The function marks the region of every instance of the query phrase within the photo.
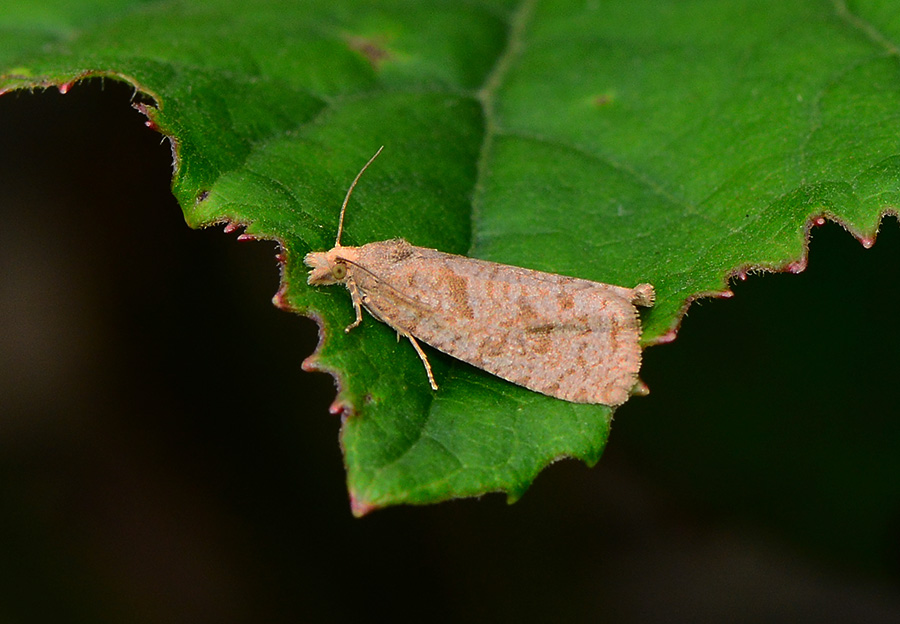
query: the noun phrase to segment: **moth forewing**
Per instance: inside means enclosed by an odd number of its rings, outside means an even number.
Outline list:
[[[468,258],[412,245],[400,240],[367,244],[357,249],[357,263],[366,270],[353,274],[364,305],[377,319],[444,352],[516,384],[555,397],[575,402],[617,405],[625,401],[636,382],[640,363],[640,324],[634,302],[642,303],[652,297],[652,288],[631,289]]]
[[[349,290],[357,318],[347,331],[362,322],[361,307],[408,339],[423,362],[431,388],[437,389],[427,357],[416,339],[459,359],[516,384],[566,401],[618,405],[626,401],[636,383],[641,361],[640,322],[636,305],[652,306],[655,292],[650,284],[641,284],[633,289],[479,260],[412,245],[401,239],[369,243],[358,247],[345,247],[340,244],[344,213],[352,190],[373,157],[355,178],[344,200],[334,247],[327,252],[310,252],[303,260],[311,268],[308,283],[312,285],[344,284]]]

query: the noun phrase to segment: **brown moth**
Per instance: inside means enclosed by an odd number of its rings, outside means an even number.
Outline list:
[[[566,401],[614,406],[624,403],[637,383],[641,359],[641,327],[636,305],[653,306],[654,290],[650,284],[641,284],[632,289],[485,261],[415,246],[401,239],[370,243],[354,248],[340,245],[345,210],[351,194],[364,171],[381,152],[380,148],[354,179],[342,205],[335,245],[329,252],[310,252],[303,261],[310,267],[309,285],[344,284],[349,290],[357,319],[344,331],[348,331],[362,323],[362,308],[409,340],[425,366],[430,386],[437,390],[430,364],[417,339],[443,352],[518,385]]]

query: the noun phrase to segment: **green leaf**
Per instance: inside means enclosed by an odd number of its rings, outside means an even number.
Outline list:
[[[895,127],[900,94],[897,66],[900,19],[888,3],[750,2],[385,1],[239,2],[135,2],[105,0],[78,4],[17,2],[0,17],[0,92],[54,86],[66,90],[77,80],[95,76],[126,80],[153,101],[143,107],[155,126],[174,141],[177,167],[172,188],[191,226],[238,222],[250,236],[280,240],[285,264],[278,304],[321,319],[324,342],[308,364],[336,374],[341,382],[335,408],[346,409],[342,437],[355,513],[397,503],[423,503],[496,491],[519,497],[543,466],[564,455],[595,463],[607,441],[611,412],[604,407],[569,404],[524,390],[430,350],[440,392],[432,392],[412,347],[370,317],[347,336],[340,330],[354,319],[347,292],[307,287],[303,255],[332,247],[342,195],[360,167],[382,143],[386,150],[363,177],[348,208],[345,245],[402,237],[417,245],[626,286],[648,281],[657,287],[658,304],[643,316],[646,345],[671,340],[685,306],[698,296],[728,295],[728,277],[754,269],[799,270],[804,266],[809,226],[823,216],[837,221],[869,245],[883,215],[898,203],[900,141]]]

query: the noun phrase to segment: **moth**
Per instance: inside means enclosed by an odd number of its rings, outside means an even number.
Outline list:
[[[380,153],[383,146],[362,168],[350,186],[341,209],[334,247],[328,251],[308,253],[303,260],[310,269],[308,284],[316,286],[343,284],[349,290],[356,320],[344,330],[348,332],[362,323],[362,308],[409,340],[424,365],[431,388],[438,390],[429,361],[419,341],[506,380],[544,394],[571,402],[616,406],[624,403],[639,382],[637,375],[641,364],[641,324],[636,306],[653,306],[655,294],[650,283],[628,288],[465,257],[413,245],[399,238],[352,247],[340,243],[348,200],[363,173]]]

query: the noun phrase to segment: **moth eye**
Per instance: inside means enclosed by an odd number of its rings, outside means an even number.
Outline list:
[[[331,270],[332,276],[335,280],[342,280],[346,277],[347,273],[347,268],[345,264],[341,263],[337,263],[333,265]]]

